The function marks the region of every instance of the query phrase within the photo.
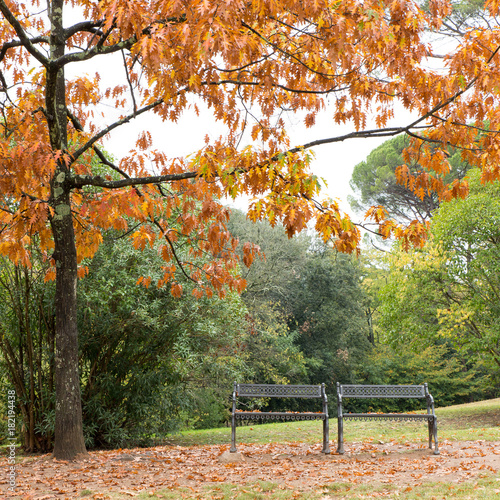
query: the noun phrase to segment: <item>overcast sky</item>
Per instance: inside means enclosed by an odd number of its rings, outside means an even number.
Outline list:
[[[153,137],[153,147],[165,151],[170,158],[188,155],[203,147],[205,135],[216,137],[223,129],[219,128],[209,111],[203,112],[198,117],[193,113],[188,112],[176,123],[162,122],[155,116],[151,115],[142,117],[133,122],[122,127],[111,135],[104,147],[117,158],[123,157],[134,144],[139,132],[144,129],[149,130]],[[314,149],[315,155],[312,165],[313,172],[326,180],[328,186],[324,193],[325,197],[340,199],[342,209],[349,212],[347,196],[352,193],[349,184],[354,166],[365,159],[370,152],[385,140],[376,137],[375,139],[354,139],[339,143],[319,146]],[[286,119],[288,123],[288,131],[292,140],[292,146],[300,145],[313,140],[341,135],[353,131],[353,127],[335,125],[329,116],[327,110],[313,128],[307,129],[299,117],[291,115]],[[242,209],[246,208],[246,201],[242,199],[230,204]]]

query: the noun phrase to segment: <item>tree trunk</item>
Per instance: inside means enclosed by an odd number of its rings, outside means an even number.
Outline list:
[[[64,66],[53,64],[46,68],[46,110],[49,135],[52,151],[58,155],[55,171],[51,180],[51,188],[50,205],[52,209],[50,220],[55,245],[54,256],[56,267],[56,287],[55,302],[56,324],[55,383],[56,392],[54,457],[58,459],[71,460],[86,453],[83,430],[79,369],[77,317],[77,256],[74,230],[71,209],[71,174],[65,156],[68,147],[66,95]],[[51,21],[50,46],[50,59],[55,62],[64,55],[66,42],[63,26],[63,14],[64,0],[53,0],[50,6],[49,16]]]
[[[69,213],[54,216],[51,223],[55,242],[55,259],[57,268],[55,305],[56,315],[56,349],[55,358],[56,404],[55,437],[54,456],[58,459],[71,460],[82,454],[86,454],[83,432],[79,369],[77,318],[77,257],[73,224],[71,215],[68,195],[66,204],[59,205],[59,212],[66,206]]]

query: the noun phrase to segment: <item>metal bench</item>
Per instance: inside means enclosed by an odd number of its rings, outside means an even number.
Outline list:
[[[378,419],[412,421],[427,421],[429,434],[429,448],[432,449],[432,439],[434,439],[434,454],[439,455],[437,432],[437,419],[434,408],[434,400],[428,389],[427,384],[421,385],[342,385],[337,382],[338,414],[338,447],[337,452],[344,455],[343,434],[343,426],[344,420],[365,420]],[[415,398],[426,399],[427,405],[427,414],[407,413],[344,413],[342,405],[345,398]]]
[[[231,439],[231,444],[230,453],[236,452],[236,420],[269,420],[273,419],[278,420],[323,420],[323,447],[322,452],[326,454],[330,454],[329,439],[329,427],[327,401],[324,384],[318,385],[287,385],[265,384],[240,384],[235,382],[233,391],[232,400]],[[322,412],[277,412],[243,411],[237,409],[237,402],[239,397],[254,398],[313,398],[322,399],[322,404],[323,408]]]

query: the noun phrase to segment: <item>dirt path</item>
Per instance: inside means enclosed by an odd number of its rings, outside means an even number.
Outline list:
[[[259,445],[240,445],[237,454],[228,454],[228,446],[162,447],[143,449],[91,452],[88,458],[74,463],[56,461],[48,455],[24,458],[16,467],[16,482],[15,493],[9,492],[9,484],[6,473],[0,479],[0,497],[40,500],[80,498],[82,491],[90,493],[87,498],[108,498],[103,493],[120,492],[133,497],[142,491],[153,492],[183,486],[195,489],[210,483],[248,484],[258,480],[274,482],[298,490],[306,490],[334,482],[359,484],[369,482],[412,486],[428,481],[457,483],[474,478],[483,472],[500,472],[500,442],[475,441],[465,442],[443,441],[440,445],[441,455],[435,456],[428,448],[416,448],[415,443],[346,443],[346,454],[342,456],[334,454],[326,456],[320,453],[321,446],[300,443]],[[8,470],[7,459],[1,458],[0,465],[1,470]]]

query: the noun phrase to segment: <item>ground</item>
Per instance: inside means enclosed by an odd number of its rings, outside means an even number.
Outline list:
[[[498,473],[500,469],[500,442],[482,441],[444,441],[440,443],[441,454],[437,457],[430,449],[403,441],[382,442],[346,443],[346,454],[342,456],[337,454],[325,455],[321,453],[321,446],[302,443],[273,443],[266,445],[239,445],[237,454],[228,453],[229,446],[161,446],[155,448],[90,452],[88,458],[75,462],[56,461],[49,455],[25,457],[17,463],[15,493],[9,492],[9,484],[5,474],[0,479],[0,497],[38,500],[86,498],[112,498],[115,491],[119,498],[133,497],[144,491],[158,499],[162,497],[158,492],[185,486],[195,496],[202,486],[225,483],[238,485],[271,480],[280,486],[298,491],[317,489],[332,483],[370,484],[389,483],[410,488],[429,481],[452,483],[461,483],[488,473]],[[0,469],[8,470],[7,460],[3,457],[0,461]],[[500,493],[500,479],[497,479],[499,497]]]

